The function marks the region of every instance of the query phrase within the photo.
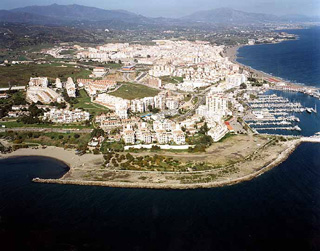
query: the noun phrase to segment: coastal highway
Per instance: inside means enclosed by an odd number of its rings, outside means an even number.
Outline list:
[[[91,133],[93,129],[72,129],[54,128],[43,128],[25,127],[18,127],[16,128],[2,128],[1,127],[0,132],[10,132],[8,131],[17,132],[37,132],[48,133],[52,132],[57,133]]]

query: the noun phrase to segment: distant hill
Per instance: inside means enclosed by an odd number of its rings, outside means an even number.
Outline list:
[[[267,14],[259,13],[252,13],[241,11],[236,10],[229,8],[220,8],[211,10],[203,11],[199,11],[187,16],[182,17],[181,20],[196,22],[210,23],[233,24],[252,24],[267,23],[288,22],[319,22],[320,18],[316,17],[310,17],[302,15],[291,15],[279,16]]]
[[[168,18],[150,18],[123,10],[108,10],[74,4],[72,5],[63,5],[53,4],[46,6],[31,6],[9,10],[0,10],[0,22],[22,23],[48,25],[61,25],[70,26],[103,28],[107,26],[113,28],[119,29],[134,28],[142,26],[164,27],[171,26],[195,27],[215,24],[224,24],[229,25],[240,24],[254,24],[276,22],[293,22],[320,21],[319,18],[311,18],[299,15],[293,15],[280,17],[273,15],[257,13],[250,13],[227,8],[223,8],[205,11],[200,11],[184,17],[176,19]]]
[[[43,24],[58,24],[62,23],[60,21],[53,18],[47,17],[45,16],[28,13],[15,13],[10,11],[4,10],[0,10],[0,21],[4,22],[21,23]]]
[[[221,8],[205,11],[199,11],[187,16],[181,18],[182,20],[186,20],[195,22],[214,23],[222,23],[226,24],[233,23],[238,24],[251,23],[274,22],[278,21],[279,19],[277,16],[273,15],[254,13],[250,13],[236,10],[228,8]]]
[[[101,26],[108,25],[116,27],[133,27],[137,25],[148,24],[154,23],[153,19],[144,17],[124,10],[107,10],[79,5],[63,5],[54,4],[46,6],[31,6],[9,10],[0,10],[0,22],[26,23],[30,24],[53,25],[71,25],[84,24],[92,27],[96,26],[100,27]]]
[[[13,9],[11,12],[20,13],[28,13],[36,15],[40,13],[44,16],[62,20],[75,21],[99,21],[110,20],[133,21],[142,21],[146,18],[136,14],[123,10],[109,10],[101,9],[93,7],[89,7],[75,4],[71,5],[63,5],[54,4],[47,6],[30,6],[22,8]]]

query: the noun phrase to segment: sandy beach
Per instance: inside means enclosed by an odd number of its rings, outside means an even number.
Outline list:
[[[78,170],[60,179],[35,179],[32,181],[39,183],[55,184],[74,185],[115,187],[118,188],[132,188],[155,189],[194,189],[220,187],[225,186],[232,185],[247,181],[259,176],[277,166],[288,158],[293,151],[298,147],[301,142],[300,140],[294,140],[274,147],[270,150],[260,153],[252,159],[238,164],[244,169],[232,175],[221,176],[217,181],[207,182],[182,183],[177,180],[184,176],[191,176],[196,175],[193,173],[177,174],[169,174],[157,172],[113,171],[107,171],[99,170],[99,172],[103,172],[105,176],[103,177],[109,177],[105,180],[99,180],[85,179],[79,176]],[[209,171],[199,175],[206,177],[213,174],[213,172]],[[91,173],[95,171],[90,168]],[[144,176],[144,180],[140,178]]]
[[[0,155],[1,158],[11,158],[21,156],[43,156],[57,159],[67,164],[71,168],[61,179],[38,179],[35,177],[34,182],[48,183],[67,184],[88,185],[114,187],[140,188],[163,189],[189,189],[217,187],[234,184],[253,179],[258,176],[283,162],[296,148],[302,141],[299,139],[275,143],[274,145],[270,140],[260,147],[249,149],[243,153],[246,157],[239,157],[238,161],[231,165],[227,163],[220,168],[205,171],[175,172],[141,171],[119,170],[112,170],[103,166],[104,159],[102,155],[86,154],[82,156],[76,155],[74,150],[64,150],[63,148],[51,147],[44,149],[20,149],[9,154],[4,154]],[[225,148],[217,144],[217,149],[224,151],[228,151],[232,156],[236,149],[229,148],[228,145],[234,141],[226,141]],[[211,160],[212,153],[208,152],[203,155],[202,159],[209,161],[219,161],[215,158]]]
[[[229,58],[230,61],[241,66],[243,69],[251,73],[252,77],[259,79],[272,79],[276,81],[274,82],[280,82],[284,83],[288,86],[295,88],[302,88],[300,87],[307,88],[313,90],[319,89],[318,88],[310,86],[306,86],[299,84],[290,82],[285,80],[281,78],[255,69],[251,67],[238,62],[237,60],[238,56],[238,51],[241,47],[248,46],[257,46],[255,45],[236,45],[238,46],[234,46],[226,47],[225,51],[224,56]]]
[[[71,149],[66,150],[62,148],[50,146],[44,149],[41,148],[37,149],[27,148],[19,149],[15,151],[8,154],[0,154],[0,158],[10,158],[24,156],[42,156],[56,159],[63,162],[70,167],[70,171],[71,170],[77,167],[90,168],[100,167],[103,163],[103,154],[95,155],[91,154],[87,154],[80,156],[76,154],[75,150],[69,150]]]
[[[75,155],[75,150],[66,150],[62,148],[54,147],[48,147],[44,149],[20,149],[14,152],[7,154],[1,154],[0,158],[12,158],[22,156],[42,156],[56,159],[63,162],[69,166],[70,170],[60,179],[41,179],[34,177],[33,181],[39,183],[87,185],[113,187],[132,188],[165,189],[190,189],[220,187],[239,183],[250,180],[268,171],[277,166],[288,158],[293,151],[303,142],[320,142],[320,138],[301,138],[272,144],[268,144],[256,150],[241,160],[230,166],[227,165],[218,169],[206,170],[207,171],[175,172],[141,171],[119,170],[112,170],[103,166],[104,160],[102,155],[86,154],[82,156]]]
[[[242,64],[237,61],[238,55],[238,51],[241,47],[248,46],[250,45],[236,45],[238,46],[235,46],[227,47],[225,51],[225,57],[228,57],[230,61],[234,63],[239,65],[245,70],[252,73],[252,76],[256,78],[270,78],[278,80],[279,82],[283,82],[285,81],[278,77],[272,75],[255,69],[249,66]],[[251,46],[255,46],[253,45],[251,45]]]

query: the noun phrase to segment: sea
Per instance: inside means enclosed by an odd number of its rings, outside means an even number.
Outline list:
[[[219,251],[296,250],[320,250],[320,144],[312,143],[305,143],[300,145],[286,161],[264,174],[252,180],[235,185],[209,189],[181,190],[124,189],[118,188],[33,183],[31,178],[60,178],[70,169],[63,163],[54,159],[42,157],[20,157],[0,160],[0,250],[162,250],[215,250]],[[313,39],[318,41],[319,37],[314,35],[318,28],[290,31],[299,35],[299,40],[270,45],[248,46],[240,49],[239,58],[252,67],[294,81],[308,85],[319,85],[319,70],[304,69],[320,61],[309,62],[308,50],[319,52],[319,44],[309,42]],[[311,135],[320,129],[317,114],[306,115],[306,122],[302,125],[305,135]],[[278,93],[293,99],[299,99],[310,106],[317,101],[313,98],[303,94],[285,93]],[[307,55],[298,57],[296,61],[305,61],[292,72],[292,62],[286,65],[288,55],[304,51]],[[280,62],[276,68],[257,59],[262,52],[269,57],[265,60],[272,62]],[[289,54],[285,43],[292,49]],[[317,49],[306,48],[313,44]]]
[[[288,30],[282,30],[285,32],[297,35],[299,39],[286,41],[276,44],[265,44],[241,47],[238,51],[237,58],[238,62],[264,72],[281,78],[288,81],[308,86],[315,86],[320,88],[320,26],[316,26],[308,29]]]

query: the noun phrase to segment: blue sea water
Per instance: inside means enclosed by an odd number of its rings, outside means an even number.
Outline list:
[[[290,30],[286,30],[286,32],[298,35],[300,39],[296,40],[291,40],[276,44],[266,44],[241,47],[238,51],[237,60],[238,62],[249,66],[253,68],[296,83],[301,83],[305,85],[320,87],[320,27],[318,26],[308,29]]]
[[[284,163],[251,181],[228,187],[208,189],[188,190],[168,190],[122,189],[100,187],[45,184],[31,183],[33,177],[50,178],[59,178],[68,171],[68,166],[56,160],[40,157],[22,157],[11,159],[0,160],[0,250],[175,250],[216,250],[220,251],[269,250],[320,250],[320,144],[304,143]],[[297,58],[296,62],[288,62],[288,57],[294,58],[293,52],[309,51],[307,48],[299,50],[294,43],[301,43],[317,32],[310,30],[293,31],[299,33],[300,39],[279,44],[247,47],[241,49],[240,54],[247,50],[246,58],[251,57],[257,61],[246,62],[253,67],[287,79],[311,85],[319,84],[319,61],[320,54],[310,62],[305,58]],[[303,133],[308,136],[320,130],[318,114],[303,114],[302,121]],[[312,107],[316,100],[303,94],[286,93],[280,94],[294,100],[298,100],[304,105]],[[315,46],[315,56],[319,51],[319,47]],[[310,73],[309,65],[315,68]],[[293,72],[292,65],[297,68]],[[277,66],[272,68],[272,62]]]
[[[281,165],[251,181],[228,187],[219,188],[177,191],[173,190],[122,189],[100,187],[46,184],[32,183],[31,179],[38,176],[44,178],[59,178],[69,169],[62,163],[52,159],[37,157],[24,157],[0,160],[0,243],[4,250],[179,250],[320,250],[320,165],[319,160],[320,150],[319,145],[309,143],[302,145]]]

